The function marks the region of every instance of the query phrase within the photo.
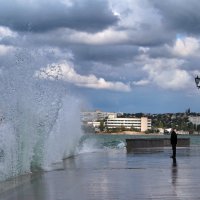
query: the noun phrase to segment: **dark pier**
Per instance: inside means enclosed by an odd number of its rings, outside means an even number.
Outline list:
[[[138,138],[134,139],[126,139],[126,148],[128,153],[131,152],[133,152],[139,148],[159,148],[171,146],[169,138]],[[178,138],[177,147],[189,147],[190,145],[190,138]]]

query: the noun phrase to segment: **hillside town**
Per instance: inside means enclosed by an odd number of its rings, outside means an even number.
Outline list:
[[[192,112],[188,108],[185,112],[179,113],[165,113],[161,114],[139,113],[126,113],[104,112],[99,110],[93,111],[81,112],[82,127],[85,133],[115,133],[122,134],[120,133],[133,134],[139,133],[148,134],[169,134],[171,129],[171,128],[175,128],[178,134],[200,134],[200,113]]]

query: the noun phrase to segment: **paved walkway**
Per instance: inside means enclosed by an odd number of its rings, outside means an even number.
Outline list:
[[[178,199],[183,200],[191,200],[200,199],[199,183],[200,181],[200,151],[199,147],[192,147],[188,148],[178,148],[176,161],[170,158],[171,148],[159,149],[155,151],[145,149],[145,151],[140,151],[134,154],[126,154],[126,150],[113,150],[105,151],[83,154],[71,159],[67,159],[64,164],[64,169],[50,172],[35,176],[29,181],[16,188],[4,193],[0,195],[0,200],[86,200],[132,200],[143,199],[154,200],[158,199],[167,200],[174,200]]]

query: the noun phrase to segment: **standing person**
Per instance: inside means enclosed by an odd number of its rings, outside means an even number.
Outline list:
[[[173,155],[170,157],[174,159],[176,158],[176,151],[177,139],[177,135],[174,129],[175,128],[172,128],[171,132],[171,136],[170,138],[172,149]]]

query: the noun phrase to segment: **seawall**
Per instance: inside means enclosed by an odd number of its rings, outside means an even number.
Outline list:
[[[166,138],[137,138],[135,139],[126,139],[126,145],[127,153],[132,152],[136,149],[141,148],[149,148],[164,147],[171,146],[170,141],[170,139]],[[177,147],[186,147],[190,146],[190,138],[178,138],[177,145]]]

